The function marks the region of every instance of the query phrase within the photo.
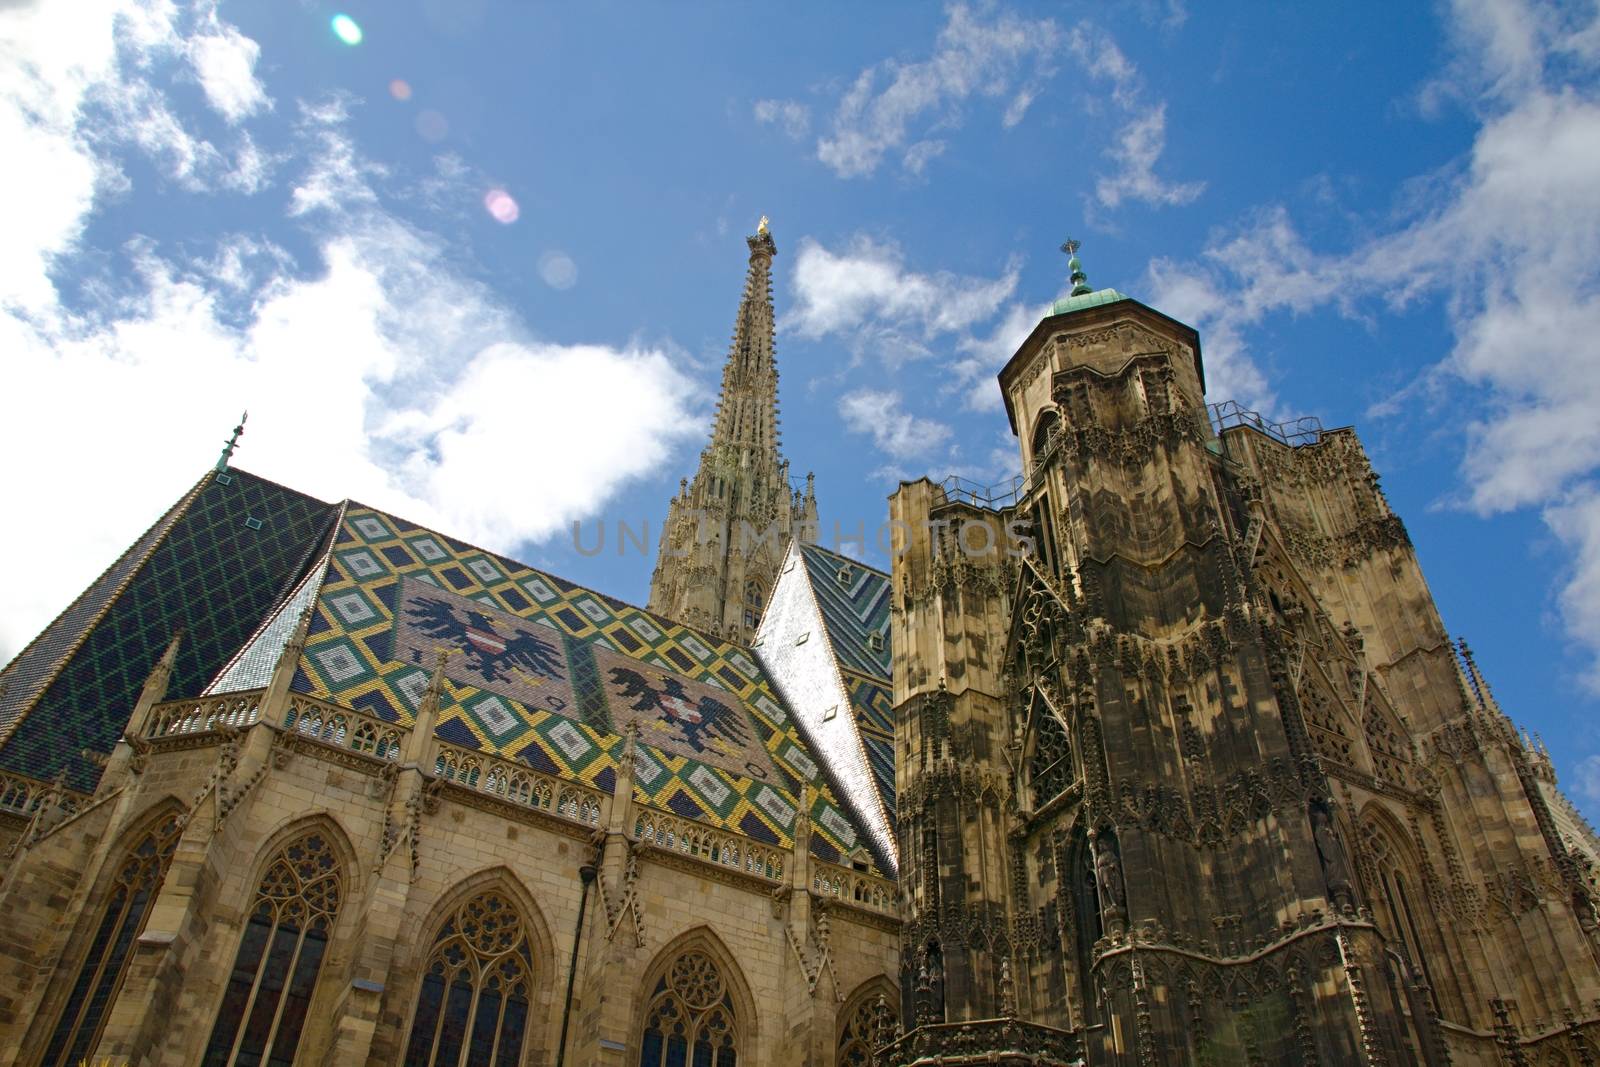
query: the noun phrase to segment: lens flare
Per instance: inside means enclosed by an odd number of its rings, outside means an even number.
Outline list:
[[[552,288],[563,291],[572,288],[578,280],[578,269],[574,261],[565,253],[559,250],[550,250],[543,254],[538,261],[538,271],[543,281]]]
[[[359,45],[363,39],[363,31],[355,20],[349,16],[341,13],[333,16],[330,23],[332,31],[343,43],[352,46]]]
[[[401,102],[408,101],[412,95],[412,88],[404,79],[395,78],[389,84],[389,92],[394,99]]]
[[[485,195],[484,200],[486,210],[497,222],[507,225],[515,222],[520,215],[520,207],[511,195],[503,189],[490,189]]]
[[[431,143],[436,143],[445,139],[449,131],[449,124],[445,117],[437,111],[430,109],[426,109],[417,114],[414,125],[419,136]]]

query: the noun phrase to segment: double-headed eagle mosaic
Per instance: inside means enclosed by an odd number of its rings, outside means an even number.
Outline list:
[[[447,601],[433,597],[418,597],[407,612],[419,630],[434,640],[449,641],[465,653],[467,665],[488,683],[513,680],[512,672],[520,670],[542,678],[562,679],[563,657],[556,645],[526,628],[503,626],[504,632],[485,614],[467,608],[464,621]]]

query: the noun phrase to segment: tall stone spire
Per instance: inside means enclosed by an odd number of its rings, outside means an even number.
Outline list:
[[[749,254],[746,282],[736,318],[711,435],[693,479],[684,481],[670,503],[652,579],[649,609],[735,641],[748,642],[753,636],[789,536],[814,540],[817,518],[812,476],[800,487],[790,485],[789,467],[780,450],[774,323],[770,270],[777,249],[763,216],[756,233],[746,238]]]

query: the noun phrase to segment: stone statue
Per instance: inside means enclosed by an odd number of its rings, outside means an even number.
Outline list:
[[[1331,900],[1336,904],[1353,905],[1352,885],[1347,860],[1342,846],[1335,832],[1331,815],[1322,804],[1313,804],[1310,809],[1310,818],[1314,840]]]
[[[1094,841],[1096,881],[1102,908],[1106,915],[1108,929],[1113,926],[1113,919],[1118,926],[1126,917],[1125,887],[1115,839],[1108,835],[1102,835]]]

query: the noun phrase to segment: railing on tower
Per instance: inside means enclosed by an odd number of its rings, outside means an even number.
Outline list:
[[[1213,427],[1219,435],[1226,430],[1239,426],[1250,427],[1286,445],[1295,446],[1319,443],[1325,430],[1319,418],[1313,416],[1304,416],[1279,422],[1271,421],[1255,411],[1245,408],[1236,401],[1229,400],[1207,405],[1207,413]]]

